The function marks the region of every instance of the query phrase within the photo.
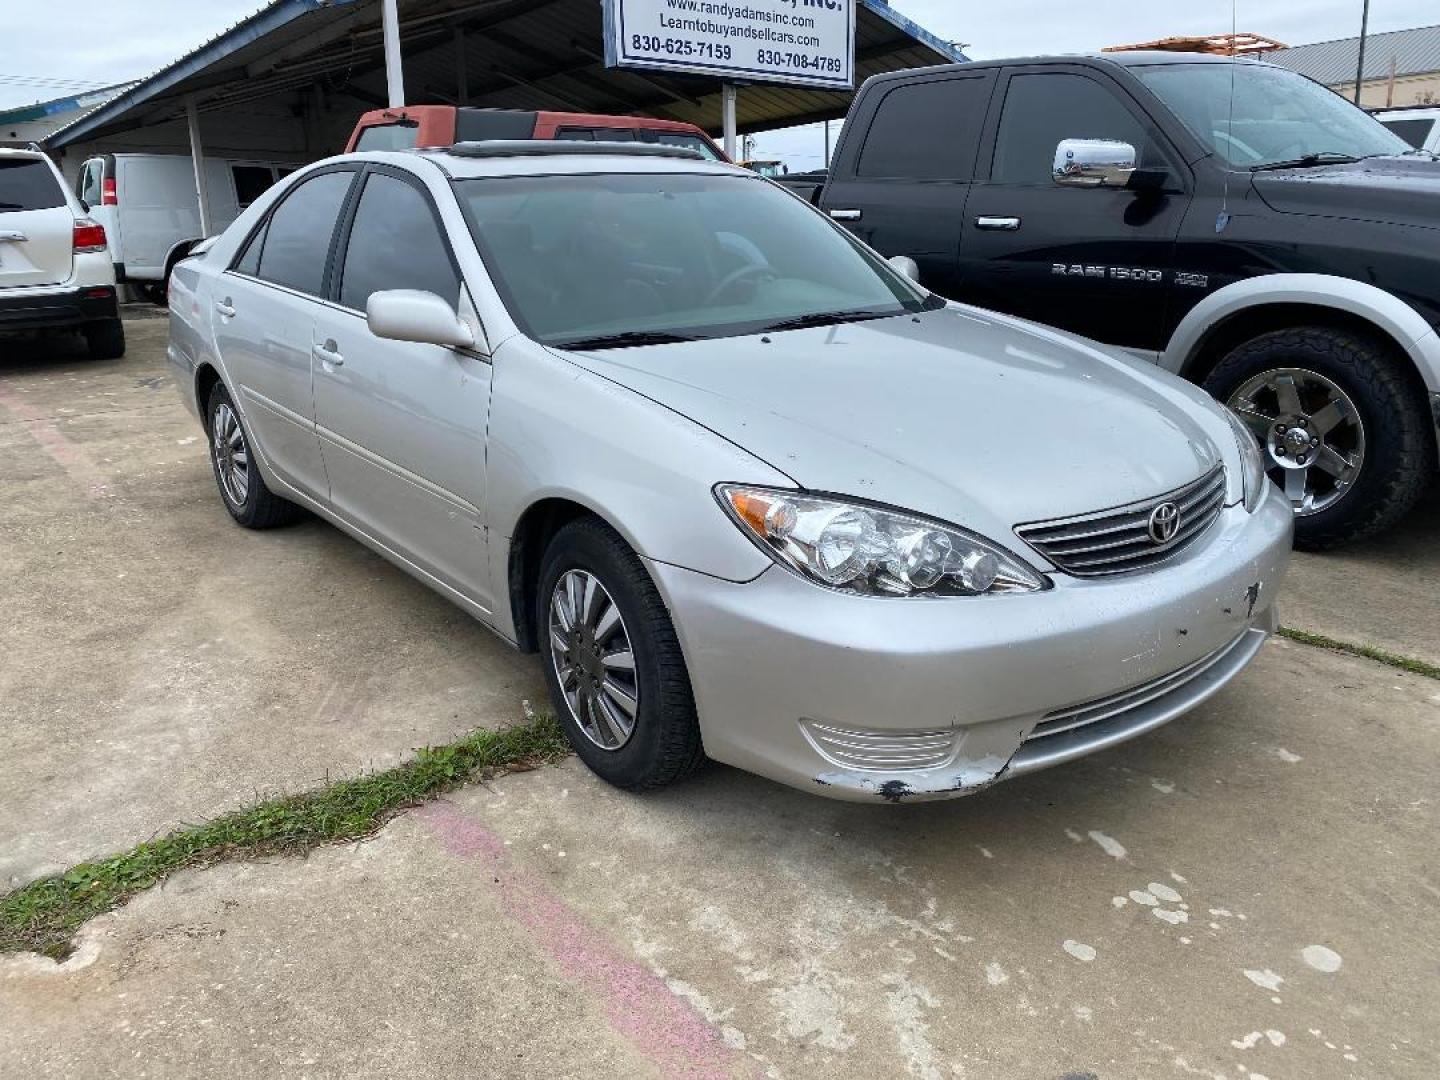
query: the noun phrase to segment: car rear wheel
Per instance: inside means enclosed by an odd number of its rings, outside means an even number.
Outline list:
[[[1296,546],[1316,550],[1344,544],[1381,531],[1409,512],[1424,491],[1434,453],[1424,408],[1387,352],[1362,335],[1324,327],[1302,327],[1265,334],[1234,349],[1205,380],[1205,388],[1240,414],[1260,442],[1271,479],[1283,490],[1296,512]]]
[[[669,612],[640,560],[616,533],[595,519],[582,519],[565,526],[549,545],[541,565],[536,611],[545,675],[555,709],[577,755],[605,781],[631,791],[664,787],[689,775],[705,761],[689,677]]]
[[[269,490],[253,458],[249,437],[231,398],[223,384],[216,384],[210,395],[207,410],[207,420],[212,468],[223,502],[234,520],[246,528],[263,529],[288,524],[302,517],[304,512],[298,505],[276,495]]]
[[[119,318],[86,324],[83,331],[91,360],[110,360],[122,358],[127,350],[123,322]]]

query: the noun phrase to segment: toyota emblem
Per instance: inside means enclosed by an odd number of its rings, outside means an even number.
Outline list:
[[[1167,544],[1174,539],[1180,526],[1180,509],[1176,503],[1169,501],[1156,505],[1148,517],[1147,530],[1150,539],[1157,545]]]

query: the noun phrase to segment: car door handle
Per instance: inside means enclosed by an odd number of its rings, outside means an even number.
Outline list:
[[[223,300],[217,301],[215,307],[217,312],[226,318],[233,318],[236,314],[236,310],[232,305],[231,299],[228,297]]]
[[[23,242],[28,241],[28,236],[20,231],[11,230],[0,232],[0,241]]]
[[[338,367],[343,366],[344,360],[342,355],[338,350],[336,342],[332,339],[328,339],[324,344],[314,344],[311,349],[315,357],[331,367]]]
[[[857,221],[862,219],[862,210],[858,209],[832,209],[827,212],[833,220],[842,221]]]
[[[1015,231],[1020,228],[1021,220],[1018,216],[987,216],[983,215],[976,218],[975,224],[978,229],[1005,231]]]

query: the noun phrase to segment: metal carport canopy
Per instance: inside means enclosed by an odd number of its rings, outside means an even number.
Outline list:
[[[719,128],[722,86],[719,79],[605,68],[601,0],[400,0],[400,36],[407,104],[433,103],[600,113],[636,113],[691,122],[711,131]],[[380,0],[277,0],[48,138],[51,150],[171,121],[183,115],[189,98],[201,114],[287,100],[298,111],[319,93],[329,102],[353,98],[355,112],[387,105]],[[855,68],[858,82],[877,72],[966,60],[959,50],[910,22],[881,0],[857,0]],[[844,116],[852,94],[762,83],[741,84],[738,130],[752,132]],[[331,150],[338,151],[348,127]]]

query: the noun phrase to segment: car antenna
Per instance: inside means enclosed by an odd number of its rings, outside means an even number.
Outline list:
[[[1235,59],[1234,46],[1237,30],[1237,0],[1231,0],[1232,14],[1232,23],[1230,63],[1229,68],[1230,82],[1227,106],[1227,119],[1226,136],[1227,146],[1233,148],[1233,118],[1235,87]],[[1222,193],[1222,205],[1216,219],[1215,230],[1216,234],[1223,233],[1229,222],[1228,203],[1230,176],[1230,168],[1224,170]]]

